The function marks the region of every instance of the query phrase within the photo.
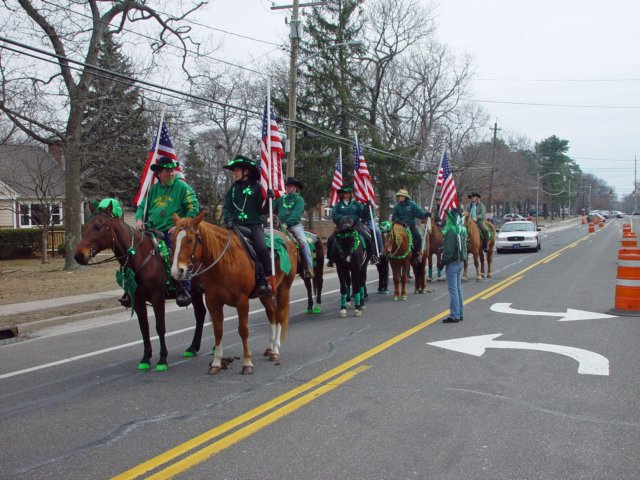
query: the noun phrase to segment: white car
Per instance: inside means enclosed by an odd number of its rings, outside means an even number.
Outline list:
[[[508,250],[524,250],[528,249],[533,251],[537,251],[541,249],[541,245],[539,233],[542,229],[538,227],[531,221],[511,221],[501,226],[496,238],[496,249],[498,254]]]

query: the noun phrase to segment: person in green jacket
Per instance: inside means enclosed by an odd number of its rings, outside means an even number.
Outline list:
[[[301,223],[301,219],[305,205],[303,197],[299,193],[304,187],[303,183],[299,180],[293,177],[288,177],[285,183],[285,195],[278,198],[275,203],[274,209],[280,223],[297,240],[303,260],[303,276],[306,278],[313,278],[314,274],[311,252]]]
[[[181,217],[189,217],[194,218],[199,212],[200,206],[194,190],[182,179],[176,178],[176,169],[179,165],[179,161],[166,157],[160,157],[150,168],[158,181],[151,186],[146,196],[138,207],[135,216],[136,226],[139,230],[154,229],[163,233],[166,246],[170,251],[174,250],[172,234],[175,229],[173,218],[174,213]],[[180,306],[188,306],[191,302],[191,283],[189,279],[178,283],[178,288],[176,294],[176,303]],[[122,305],[127,306],[128,297],[119,299]]]
[[[464,261],[467,257],[467,233],[462,220],[460,211],[456,208],[450,208],[446,214],[446,223],[442,231],[443,235],[443,243],[442,247],[441,263],[445,268],[446,276],[450,298],[450,315],[442,321],[444,323],[456,323],[463,320],[464,296],[463,298],[461,279],[464,265]],[[439,264],[438,268],[442,268]]]
[[[337,191],[339,200],[333,208],[332,215],[332,219],[337,226],[344,216],[351,218],[354,222],[357,230],[361,233],[366,245],[366,249],[371,253],[371,262],[375,264],[379,263],[379,259],[373,246],[373,241],[370,233],[363,223],[369,221],[370,217],[368,207],[361,203],[353,199],[353,189],[350,187],[343,187]],[[328,262],[327,266],[332,267],[334,262],[331,256],[333,251],[334,233],[327,240]]]
[[[223,220],[227,228],[231,229],[236,225],[245,227],[250,230],[249,238],[252,243],[259,261],[261,268],[256,267],[258,279],[255,288],[249,297],[254,298],[264,296],[269,296],[273,293],[267,278],[272,275],[270,254],[266,245],[265,234],[263,227],[265,209],[265,203],[262,196],[259,180],[260,176],[258,163],[242,155],[238,155],[222,168],[233,171],[234,182],[226,193],[223,206]],[[268,191],[269,198],[273,198],[273,191]]]
[[[467,196],[471,201],[466,207],[466,211],[469,212],[470,218],[475,221],[480,230],[483,249],[486,253],[488,242],[488,232],[485,224],[486,216],[486,208],[480,200],[480,194],[476,192],[472,192]]]
[[[417,227],[416,219],[425,219],[431,216],[430,212],[426,212],[415,203],[406,189],[400,189],[396,194],[397,203],[394,207],[392,214],[392,221],[403,224],[411,229],[413,245],[412,246],[413,255],[412,262],[417,263],[421,260],[422,241],[422,237]]]

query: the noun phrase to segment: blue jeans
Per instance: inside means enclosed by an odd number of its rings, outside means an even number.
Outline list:
[[[304,263],[307,268],[313,269],[312,257],[309,246],[304,233],[304,227],[300,224],[296,224],[298,225],[288,226],[287,229],[298,241],[300,251],[304,259]]]
[[[464,264],[463,261],[449,263],[445,267],[445,271],[450,297],[450,316],[455,319],[459,319],[463,317],[463,297],[461,281]]]

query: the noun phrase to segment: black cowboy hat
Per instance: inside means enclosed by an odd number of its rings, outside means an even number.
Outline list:
[[[343,193],[353,193],[353,189],[352,188],[347,186],[342,186],[337,192],[338,194]]]
[[[475,192],[470,192],[472,193],[468,194],[468,199],[470,199],[474,196],[478,196],[476,197],[481,198],[481,195],[479,193]]]
[[[303,183],[299,180],[293,177],[288,177],[285,182],[285,186],[288,185],[292,185],[296,186],[299,190],[302,190],[304,187]]]
[[[154,165],[153,163],[150,167],[151,171],[156,172],[162,169],[174,169],[179,167],[179,163],[177,159],[175,160],[168,157],[160,157]]]
[[[247,157],[240,155],[236,155],[228,164],[223,166],[223,168],[232,171],[237,167],[249,170],[250,174],[249,176],[253,176],[259,179],[259,167],[257,161],[251,159]]]

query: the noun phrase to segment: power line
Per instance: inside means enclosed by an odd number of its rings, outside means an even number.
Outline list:
[[[636,110],[640,108],[640,106],[618,106],[596,105],[559,104],[545,103],[518,102],[512,101],[485,100],[475,99],[463,99],[466,101],[474,103],[502,104],[511,105],[535,106],[546,107],[578,108],[608,109]]]

